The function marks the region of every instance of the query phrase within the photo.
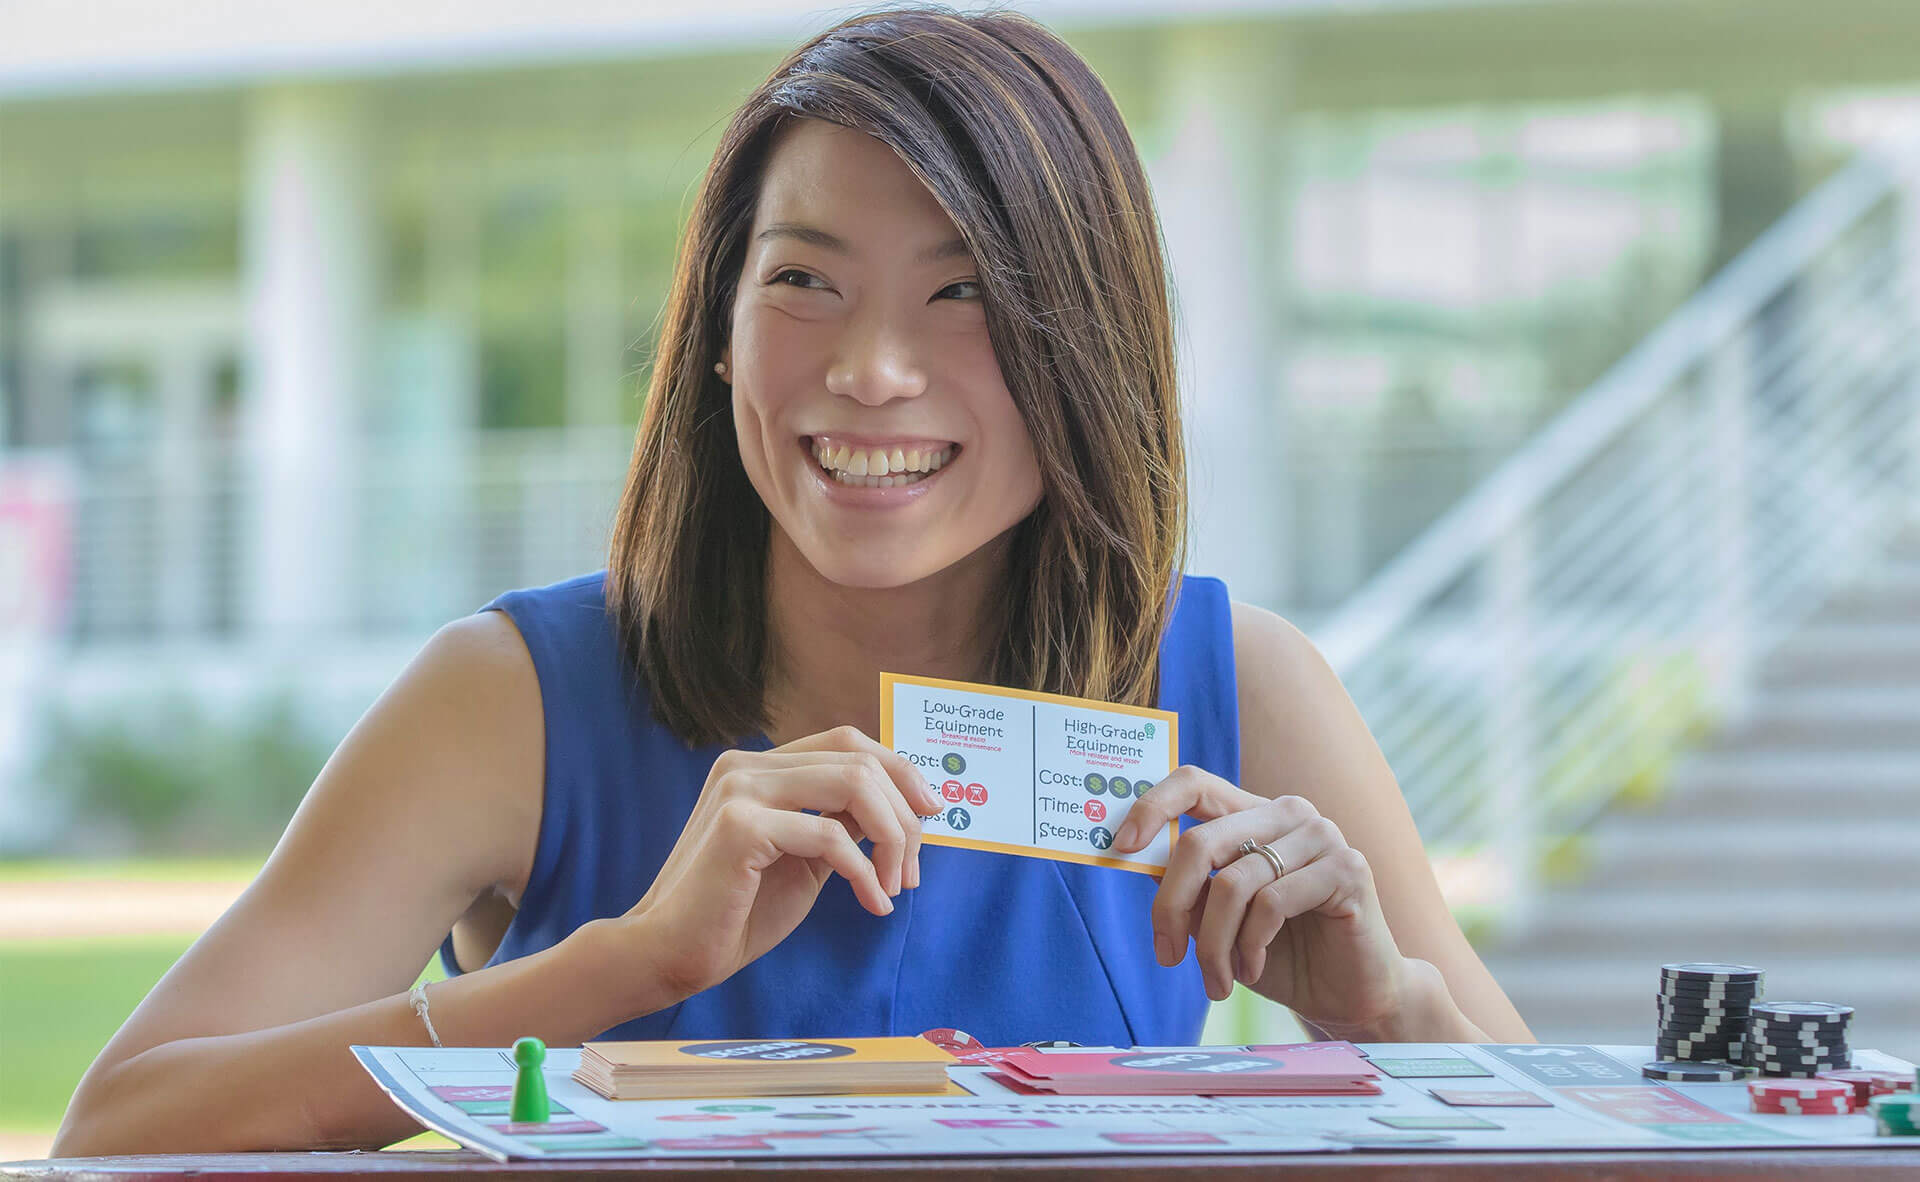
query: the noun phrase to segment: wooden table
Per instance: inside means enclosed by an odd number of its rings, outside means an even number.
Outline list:
[[[1113,1156],[949,1159],[875,1159],[498,1162],[468,1151],[340,1152],[134,1156],[66,1159],[0,1164],[0,1182],[267,1182],[271,1179],[299,1179],[303,1182],[473,1180],[480,1182],[556,1182],[560,1178],[615,1179],[623,1175],[708,1182],[785,1171],[862,1182],[935,1175],[977,1182],[996,1178],[1015,1182],[1107,1182],[1256,1182],[1282,1171],[1299,1176],[1364,1177],[1390,1169],[1396,1178],[1456,1180],[1558,1178],[1598,1179],[1777,1178],[1801,1182],[1810,1177],[1848,1178],[1905,1174],[1920,1178],[1920,1137],[1910,1142],[1858,1148],[1767,1150],[1627,1150],[1603,1152],[1515,1151],[1356,1151],[1328,1154]]]

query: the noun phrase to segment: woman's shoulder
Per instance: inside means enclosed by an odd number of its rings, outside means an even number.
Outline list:
[[[1230,606],[1235,672],[1243,718],[1298,717],[1310,713],[1333,693],[1346,697],[1337,675],[1315,644],[1304,632],[1280,614],[1253,604],[1232,599]]]
[[[502,611],[483,610],[444,624],[422,649],[408,673],[438,706],[417,738],[426,745],[465,753],[468,770],[463,811],[470,821],[483,820],[488,848],[499,852],[498,874],[490,883],[518,899],[532,864],[531,836],[537,833],[542,809],[546,732],[541,685],[529,647],[515,621]]]

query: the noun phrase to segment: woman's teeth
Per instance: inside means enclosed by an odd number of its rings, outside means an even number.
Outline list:
[[[916,483],[951,460],[957,445],[948,444],[938,448],[853,449],[844,444],[830,451],[827,446],[815,443],[814,450],[816,461],[840,483],[859,487],[891,487]]]

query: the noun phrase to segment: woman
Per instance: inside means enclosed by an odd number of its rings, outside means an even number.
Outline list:
[[[337,748],[255,882],[163,979],[103,1051],[77,1091],[54,1149],[59,1154],[380,1146],[418,1132],[352,1059],[348,1045],[504,1045],[527,1033],[561,1045],[599,1037],[859,1036],[955,1025],[993,1044],[1040,1038],[1141,1045],[1196,1042],[1208,1003],[1244,982],[1333,1038],[1513,1042],[1531,1037],[1448,913],[1392,775],[1337,679],[1302,635],[1270,612],[1229,601],[1219,581],[1181,574],[1184,481],[1169,308],[1149,191],[1126,128],[1102,84],[1066,45],[1030,19],[928,8],[853,18],[798,50],[746,101],[724,136],[691,217],[606,572],[510,595],[441,630]],[[1017,686],[1179,710],[1184,760],[1116,835],[1123,850],[1176,816],[1187,829],[1164,879],[920,843],[919,819],[942,805],[911,764],[876,744],[880,670]],[[437,941],[451,974],[417,1005],[407,989]]]

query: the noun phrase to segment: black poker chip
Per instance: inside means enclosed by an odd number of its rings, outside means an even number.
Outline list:
[[[1764,976],[1764,970],[1756,967],[1733,964],[1690,962],[1663,965],[1661,969],[1662,977],[1692,981],[1725,982],[1759,982]]]
[[[1684,984],[1664,980],[1661,984],[1661,997],[1666,998],[1728,998],[1742,1002],[1750,1002],[1761,995],[1761,991],[1748,984]]]
[[[1662,1005],[1656,1008],[1656,1015],[1663,1019],[1669,1019],[1728,1022],[1732,1021],[1747,1022],[1751,1016],[1745,1009],[1716,1009],[1685,1007],[1674,1007]]]
[[[1844,1021],[1852,1017],[1855,1011],[1851,1006],[1821,1002],[1780,1002],[1769,1001],[1755,1003],[1752,1007],[1757,1016],[1763,1016],[1770,1020],[1777,1019],[1792,1022],[1817,1021]]]
[[[1663,1021],[1657,1027],[1661,1034],[1674,1037],[1691,1037],[1696,1039],[1715,1038],[1727,1039],[1745,1037],[1749,1029],[1742,1023],[1704,1023]]]
[[[1784,1030],[1805,1031],[1816,1033],[1846,1030],[1850,1025],[1850,1020],[1825,1021],[1784,1018],[1769,1016],[1764,1010],[1751,1009],[1749,1015],[1755,1023]]]
[[[1832,1014],[1798,1013],[1780,1009],[1764,1001],[1756,1001],[1748,1005],[1749,1010],[1769,1021],[1790,1025],[1841,1026],[1850,1024],[1851,1013]]]
[[[1738,1033],[1723,1034],[1713,1033],[1704,1035],[1677,1033],[1663,1028],[1656,1032],[1656,1038],[1663,1043],[1690,1045],[1711,1045],[1724,1046],[1736,1044],[1746,1044],[1748,1040],[1745,1035]]]
[[[1737,1015],[1744,1018],[1750,1014],[1752,1005],[1745,1003],[1728,1003],[1702,1002],[1656,996],[1656,1009],[1661,1012],[1694,1013],[1711,1016],[1724,1015]]]
[[[1749,1021],[1753,1028],[1795,1038],[1823,1038],[1844,1037],[1850,1026],[1846,1023],[1820,1024],[1802,1023],[1784,1023],[1749,1015]]]
[[[1679,1027],[1668,1027],[1664,1025],[1653,1032],[1654,1038],[1664,1038],[1669,1042],[1746,1042],[1752,1036],[1743,1030],[1685,1030]]]
[[[1732,1082],[1752,1078],[1754,1073],[1751,1068],[1725,1063],[1704,1063],[1664,1059],[1644,1064],[1642,1072],[1644,1078],[1683,1082]]]
[[[1748,1045],[1738,1040],[1706,1043],[1686,1040],[1676,1040],[1660,1037],[1655,1040],[1654,1046],[1665,1058],[1732,1058],[1742,1054],[1748,1049]]]
[[[1663,1022],[1669,1021],[1684,1024],[1711,1026],[1748,1025],[1750,1015],[1735,1012],[1675,1011],[1661,1007],[1656,1009],[1656,1016]]]
[[[1661,1023],[1661,1028],[1654,1034],[1659,1038],[1664,1038],[1670,1042],[1744,1042],[1748,1039],[1746,1030],[1684,1030]]]
[[[1743,1058],[1743,1062],[1769,1073],[1806,1071],[1816,1073],[1849,1069],[1852,1065],[1852,1057],[1843,1056],[1836,1059],[1808,1063],[1749,1057]]]
[[[1842,1056],[1836,1059],[1808,1063],[1789,1061],[1780,1061],[1763,1058],[1749,1058],[1744,1061],[1768,1073],[1807,1072],[1817,1074],[1821,1072],[1850,1069],[1852,1062],[1851,1056]]]
[[[1808,1054],[1848,1048],[1848,1041],[1844,1038],[1824,1041],[1816,1043],[1792,1042],[1753,1037],[1750,1041],[1750,1045],[1783,1052],[1790,1052],[1796,1054]]]
[[[1743,1009],[1708,1009],[1699,1005],[1672,1005],[1662,1004],[1653,1006],[1653,1012],[1662,1017],[1690,1017],[1704,1021],[1745,1021],[1754,1015]]]
[[[1784,1026],[1750,1018],[1749,1028],[1759,1033],[1777,1037],[1785,1041],[1833,1041],[1846,1038],[1848,1031],[1847,1026],[1833,1026],[1812,1028]]]
[[[1749,1025],[1748,1030],[1758,1039],[1783,1045],[1818,1045],[1845,1042],[1849,1032],[1842,1027],[1818,1031],[1788,1030],[1756,1023]]]
[[[1782,1048],[1760,1045],[1751,1047],[1757,1060],[1799,1064],[1825,1063],[1850,1056],[1850,1048],[1845,1046],[1815,1049],[1801,1048]]]
[[[1739,1033],[1725,1034],[1709,1034],[1703,1035],[1680,1033],[1662,1029],[1656,1033],[1656,1039],[1663,1044],[1676,1045],[1709,1046],[1726,1047],[1732,1045],[1748,1045],[1747,1037]]]
[[[1060,1049],[1081,1048],[1084,1044],[1068,1040],[1036,1040],[1022,1044],[1022,1047],[1042,1049]]]
[[[1753,1058],[1795,1063],[1828,1061],[1850,1055],[1850,1047],[1844,1045],[1815,1048],[1809,1047],[1784,1048],[1766,1044],[1746,1044]]]
[[[1760,1075],[1767,1077],[1809,1079],[1819,1077],[1823,1072],[1847,1069],[1850,1065],[1845,1063],[1835,1066],[1808,1066],[1804,1067],[1760,1063],[1754,1064]]]
[[[1748,1037],[1741,1032],[1704,1032],[1677,1030],[1662,1026],[1656,1032],[1656,1038],[1663,1042],[1699,1045],[1713,1044],[1721,1046],[1746,1043]]]
[[[1708,1005],[1737,1005],[1750,1006],[1756,1003],[1759,995],[1750,990],[1729,991],[1717,988],[1703,989],[1675,988],[1663,986],[1657,993],[1661,998],[1681,1004]]]
[[[1748,1058],[1743,1048],[1708,1048],[1663,1044],[1655,1042],[1654,1049],[1661,1058],[1686,1061],[1706,1061],[1745,1062]]]
[[[1702,978],[1677,977],[1663,973],[1659,980],[1661,988],[1668,989],[1755,993],[1764,988],[1764,983],[1758,979],[1739,981],[1718,981]]]
[[[1794,1031],[1783,1034],[1778,1030],[1760,1030],[1748,1030],[1755,1042],[1763,1042],[1769,1046],[1806,1046],[1813,1049],[1822,1046],[1847,1046],[1847,1034],[1800,1034]]]
[[[1751,1009],[1755,1004],[1766,1004],[1753,994],[1737,993],[1713,993],[1663,989],[1656,992],[1658,999],[1677,1005],[1723,1007],[1732,1005]]]

